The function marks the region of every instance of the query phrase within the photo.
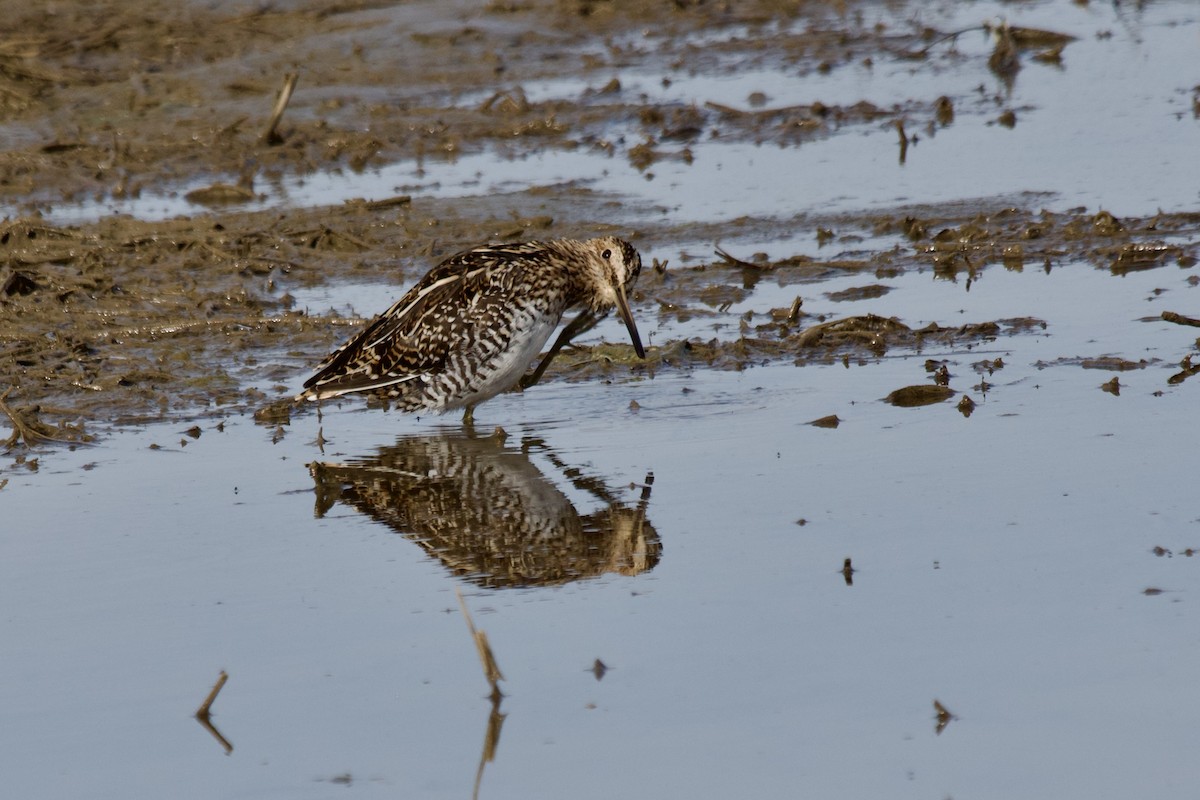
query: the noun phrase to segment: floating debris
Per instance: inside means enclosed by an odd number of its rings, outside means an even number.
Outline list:
[[[935,734],[940,735],[950,722],[958,718],[954,714],[947,709],[940,701],[935,698],[933,702],[936,716]]]
[[[898,407],[916,407],[930,405],[945,401],[955,394],[954,390],[944,386],[923,384],[904,387],[893,391],[885,398],[885,402]]]
[[[1008,35],[1016,46],[1020,48],[1049,47],[1061,48],[1072,42],[1077,41],[1077,37],[1067,34],[1046,30],[1021,26],[1005,25]]]
[[[205,187],[193,190],[185,194],[185,199],[194,204],[210,206],[251,202],[258,198],[251,188],[239,185],[218,182]]]
[[[1164,311],[1160,314],[1162,320],[1176,324],[1196,327],[1200,327],[1200,319],[1185,316],[1176,312],[1170,311]]]
[[[1178,385],[1188,378],[1200,372],[1200,365],[1193,365],[1193,360],[1190,354],[1180,361],[1181,371],[1169,377],[1167,381],[1168,385]]]
[[[934,108],[935,112],[935,118],[939,125],[945,127],[953,123],[955,115],[953,103],[949,97],[943,95],[936,100]]]
[[[213,703],[228,679],[228,675],[225,670],[221,670],[219,677],[207,696],[195,713],[195,717],[206,730],[221,744],[227,755],[233,751],[233,746],[219,731],[211,721],[211,707]]]
[[[1092,222],[1093,231],[1097,234],[1104,236],[1114,236],[1125,231],[1125,226],[1113,215],[1110,212],[1102,210],[1095,215]]]
[[[1144,359],[1135,362],[1130,360],[1112,356],[1105,356],[1094,358],[1083,358],[1079,364],[1085,369],[1097,369],[1115,371],[1130,371],[1143,369],[1153,363]]]
[[[872,284],[867,286],[853,287],[842,290],[826,293],[825,297],[833,302],[839,302],[856,301],[879,298],[892,291],[892,287],[878,284]]]

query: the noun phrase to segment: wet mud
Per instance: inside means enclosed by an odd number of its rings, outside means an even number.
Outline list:
[[[702,137],[784,145],[862,125],[897,124],[901,160],[917,125],[947,125],[964,98],[899,99],[894,106],[781,104],[758,92],[744,106],[666,104],[623,90],[610,71],[634,63],[765,65],[821,74],[840,64],[881,58],[922,60],[952,45],[956,32],[868,25],[853,4],[757,2],[743,4],[558,2],[459,4],[454,8],[363,1],[340,4],[288,3],[246,9],[192,4],[57,3],[49,14],[17,3],[5,10],[21,35],[0,48],[0,198],[8,218],[0,224],[0,391],[12,433],[8,444],[83,440],[95,427],[182,415],[218,415],[273,408],[266,417],[287,419],[278,404],[298,378],[360,321],[297,305],[293,291],[355,280],[408,284],[444,255],[486,241],[618,233],[644,248],[679,241],[735,242],[746,235],[786,238],[798,221],[761,219],[716,223],[653,217],[632,228],[606,222],[613,199],[577,186],[548,185],[510,194],[440,199],[408,195],[325,207],[246,211],[237,207],[281,175],[361,170],[400,159],[448,159],[489,150],[510,156],[550,149],[601,150],[651,173],[661,159],[690,163],[688,144]],[[1045,210],[1031,194],[1027,203],[956,204],[802,219],[828,255],[741,253],[733,243],[647,268],[634,296],[636,316],[673,324],[707,318],[729,321],[731,306],[754,302],[759,282],[798,286],[793,304],[740,312],[732,334],[659,338],[641,362],[621,343],[574,347],[560,356],[546,378],[640,378],[664,369],[743,369],[778,360],[802,364],[920,350],[926,342],[961,345],[1044,329],[1035,317],[912,325],[887,314],[885,279],[916,270],[968,286],[986,269],[1045,270],[1080,261],[1117,275],[1169,266],[1192,267],[1200,253],[1200,213],[1122,219],[1095,209]],[[195,213],[162,222],[114,216],[76,225],[52,223],[55,206],[181,190],[199,179],[205,184],[185,194]],[[1029,57],[1052,58],[1071,42],[1050,32],[1004,28],[988,66],[997,75],[1012,75]],[[520,88],[523,81],[575,78],[588,87],[575,100],[531,101]],[[804,295],[879,306],[878,313],[808,315]],[[696,34],[743,25],[757,34],[699,45]],[[861,275],[858,286],[824,296],[822,279]],[[679,34],[644,46],[636,34],[650,26]],[[785,28],[773,23],[802,15],[812,24]],[[275,99],[288,82],[296,89],[286,104]]]

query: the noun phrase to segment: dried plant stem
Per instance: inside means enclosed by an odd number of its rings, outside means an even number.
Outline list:
[[[456,586],[456,594],[459,601],[460,607],[477,648],[485,676],[492,688],[493,699],[503,696],[498,687],[498,681],[505,679],[496,662],[485,632],[477,629],[474,624],[461,591]]]
[[[205,720],[209,718],[211,706],[228,679],[227,673],[222,670],[215,684],[208,695],[195,714],[198,719]]]
[[[277,127],[286,109],[295,88],[298,78],[298,73],[286,73],[283,86],[273,108],[270,119],[263,135],[263,140],[270,145],[275,145],[282,142],[282,137],[278,134]]]

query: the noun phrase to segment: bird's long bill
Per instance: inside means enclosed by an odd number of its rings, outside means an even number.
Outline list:
[[[623,287],[618,287],[616,293],[617,305],[618,311],[631,337],[632,343],[639,358],[645,359],[645,352],[637,329],[628,304]]]

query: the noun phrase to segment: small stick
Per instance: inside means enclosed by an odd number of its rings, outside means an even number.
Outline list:
[[[763,269],[762,265],[756,264],[736,257],[730,254],[719,246],[715,246],[715,254],[722,258],[728,265],[734,266],[745,269]]]
[[[283,140],[277,131],[277,127],[289,102],[298,79],[298,73],[286,73],[283,86],[272,111],[268,125],[263,135],[263,140],[270,145],[280,144]]]
[[[790,307],[787,321],[792,324],[796,323],[799,319],[800,314],[803,301],[801,296],[797,295]]]
[[[200,720],[204,721],[208,719],[210,715],[210,707],[225,684],[228,679],[227,673],[222,669],[217,681],[204,701],[194,715]]]
[[[904,126],[903,120],[897,119],[893,123],[898,132],[900,150],[899,153],[899,161],[900,165],[906,164],[906,156],[909,143]]]
[[[1161,318],[1165,321],[1177,324],[1200,327],[1200,319],[1193,318],[1182,315],[1176,312],[1168,311],[1161,312]]]
[[[706,101],[705,106],[710,109],[726,115],[735,116],[746,116],[752,114],[753,112],[744,111],[736,108],[711,101]]]
[[[989,26],[985,25],[978,25],[967,28],[944,35],[936,39],[928,45],[912,54],[915,57],[924,57],[932,48],[945,41],[956,38],[967,33],[980,30],[989,30]]]

